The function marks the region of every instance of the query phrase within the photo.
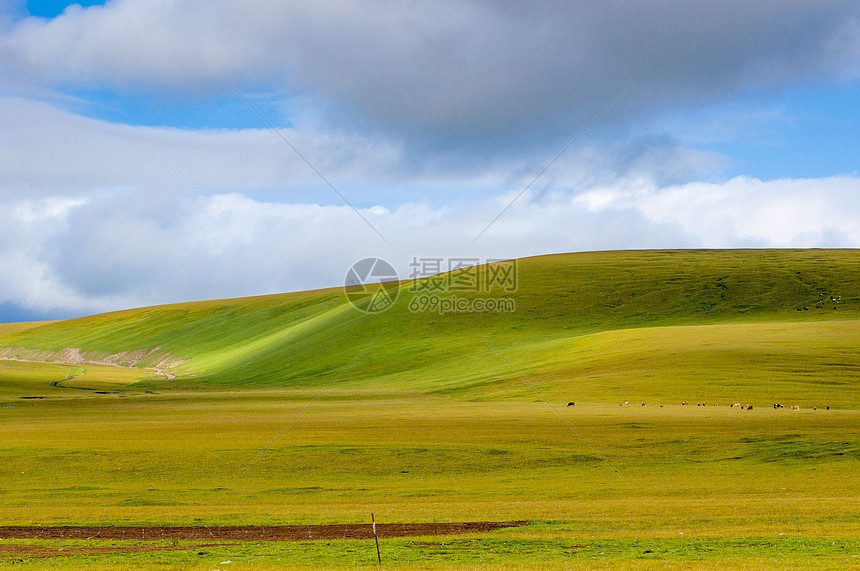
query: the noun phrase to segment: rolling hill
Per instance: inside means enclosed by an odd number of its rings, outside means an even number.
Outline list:
[[[542,256],[517,260],[516,291],[450,291],[445,289],[458,274],[437,276],[420,282],[401,282],[399,300],[388,310],[370,315],[357,310],[347,301],[342,288],[237,299],[194,302],[128,310],[65,321],[0,328],[0,357],[64,362],[71,356],[90,361],[158,368],[175,376],[169,388],[299,388],[324,386],[337,377],[339,384],[355,388],[431,392],[474,399],[529,395],[524,379],[537,384],[548,394],[598,400],[634,398],[661,399],[712,397],[724,400],[739,398],[731,388],[765,382],[749,399],[761,402],[790,394],[804,398],[824,394],[825,399],[852,407],[859,403],[852,380],[860,368],[860,252],[853,250],[693,250],[604,252]],[[447,295],[472,303],[475,298],[509,299],[516,309],[498,313],[421,311],[434,283]],[[138,389],[166,386],[164,378],[147,379],[131,387]]]

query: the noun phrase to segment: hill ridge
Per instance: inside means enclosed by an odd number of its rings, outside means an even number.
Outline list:
[[[484,380],[506,374],[498,366],[474,367],[482,347],[469,335],[469,327],[481,329],[500,347],[525,355],[524,347],[606,331],[685,325],[756,322],[807,322],[860,319],[860,257],[857,250],[638,250],[536,256],[517,260],[517,291],[453,291],[444,287],[453,274],[433,276],[423,281],[440,283],[442,288],[422,288],[440,295],[456,295],[468,301],[481,297],[508,297],[515,303],[515,311],[501,313],[414,311],[420,282],[402,281],[399,301],[387,311],[367,315],[351,307],[341,288],[223,300],[202,301],[132,309],[46,324],[0,335],[0,351],[7,355],[24,349],[47,354],[74,347],[95,360],[157,348],[133,362],[136,366],[155,367],[169,358],[179,379],[201,386],[313,386],[324,382],[335,371],[342,370],[376,334],[386,331],[365,358],[367,362],[351,373],[350,382],[383,381],[409,386],[422,376],[433,375],[441,385]],[[839,303],[816,309],[826,294],[842,296]]]

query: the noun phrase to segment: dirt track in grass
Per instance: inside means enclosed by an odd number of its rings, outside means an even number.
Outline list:
[[[324,525],[254,526],[190,526],[138,527],[18,526],[0,526],[0,539],[82,540],[159,541],[165,540],[242,542],[247,541],[296,541],[350,539],[370,539],[374,538],[372,524],[328,524]],[[506,522],[413,523],[376,523],[376,530],[379,538],[446,535],[484,532],[526,525],[526,521]]]

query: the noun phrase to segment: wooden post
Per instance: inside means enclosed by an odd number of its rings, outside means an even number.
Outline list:
[[[378,538],[374,514],[371,514],[372,520],[372,529],[375,540],[378,559],[378,563],[381,564],[381,557]]]

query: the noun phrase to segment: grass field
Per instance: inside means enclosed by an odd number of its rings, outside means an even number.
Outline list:
[[[400,568],[736,568],[843,568],[860,566],[860,262],[855,251],[747,251],[739,252],[624,252],[545,257],[519,261],[515,312],[500,314],[410,313],[408,283],[394,308],[369,316],[352,309],[337,290],[132,310],[66,322],[0,327],[0,347],[6,357],[60,359],[61,351],[73,347],[92,360],[134,361],[138,368],[0,360],[0,525],[246,525],[368,522],[371,512],[384,522],[530,520],[526,527],[462,537],[391,539],[381,545],[384,564]],[[0,567],[31,568],[252,568],[376,566],[373,543],[350,541],[219,545],[7,539],[0,540]],[[818,310],[822,294],[842,299]],[[173,370],[173,380],[140,366]],[[735,402],[752,405],[752,411],[728,407]]]

